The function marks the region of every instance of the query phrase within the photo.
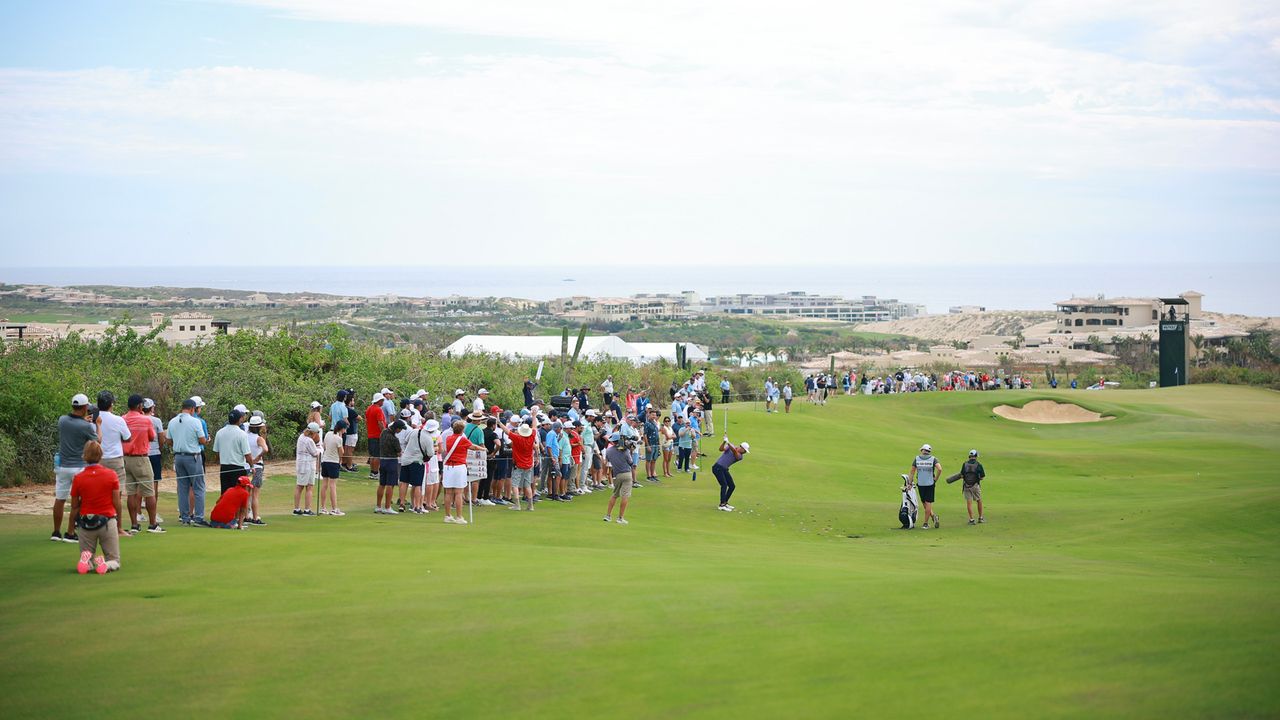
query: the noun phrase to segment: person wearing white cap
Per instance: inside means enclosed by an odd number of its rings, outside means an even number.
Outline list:
[[[963,464],[959,474],[963,480],[962,493],[965,499],[969,525],[984,524],[985,520],[981,490],[981,482],[985,477],[985,470],[978,458],[979,454],[977,449],[971,449],[968,455],[968,460]],[[978,514],[975,522],[973,507],[973,502],[977,502]]]
[[[729,502],[736,487],[729,468],[750,452],[749,443],[744,442],[737,446],[730,442],[726,434],[719,449],[722,453],[713,466],[712,471],[720,486],[720,503],[718,509],[722,511],[731,512],[735,509]]]
[[[394,415],[387,415],[384,408],[384,396],[380,392],[373,395],[370,404],[364,413],[366,429],[368,433],[367,447],[368,457],[368,463],[370,470],[369,479],[378,480],[380,476],[381,451],[380,446],[381,435],[389,423],[394,420]]]
[[[460,418],[465,415],[465,390],[460,388],[455,390],[453,403],[451,408],[453,416]]]
[[[201,400],[196,396],[182,402],[181,412],[171,418],[167,426],[166,438],[172,449],[178,497],[179,521],[182,525],[205,525],[204,510],[206,491],[203,456],[203,448],[210,440],[203,420],[196,415]]]
[[[432,418],[426,421],[423,427],[424,433],[429,442],[434,445],[434,450],[424,448],[425,453],[430,455],[426,460],[426,468],[423,507],[425,511],[436,511],[440,509],[437,503],[441,484],[442,443],[439,420]]]
[[[941,464],[932,454],[931,446],[926,443],[921,446],[919,453],[911,465],[908,483],[908,490],[912,486],[917,487],[924,510],[923,518],[918,526],[922,529],[927,529],[930,516],[932,516],[935,530],[939,527],[939,519],[932,508],[935,497],[935,489],[936,481],[941,472]]]
[[[266,434],[267,429],[265,418],[261,416],[256,415],[251,417],[248,423],[248,431],[253,462],[251,468],[251,498],[250,502],[251,516],[246,518],[245,522],[256,525],[266,525],[259,515],[259,499],[265,476],[264,458],[269,449]]]
[[[311,401],[310,408],[306,421],[307,426],[313,423],[321,426],[323,433],[324,421],[322,414],[323,405],[318,401]],[[315,473],[318,478],[320,469],[318,456],[315,465]]]
[[[98,441],[98,429],[89,418],[89,398],[83,394],[76,394],[71,399],[71,409],[69,413],[60,417],[58,421],[58,462],[55,467],[55,500],[52,508],[54,528],[51,540],[78,543],[79,539],[74,529],[75,515],[68,516],[66,533],[61,532],[65,505],[69,497],[75,476],[87,466],[83,456],[85,444],[89,441]]]
[[[473,399],[472,408],[473,413],[486,413],[486,408],[489,392],[486,388],[480,388],[477,392],[477,397]]]
[[[313,516],[312,505],[312,496],[316,475],[316,464],[322,453],[320,442],[321,425],[317,422],[309,422],[297,440],[295,452],[296,460],[296,480],[294,497],[295,505],[293,512],[294,516]],[[301,503],[305,491],[305,506]]]
[[[388,424],[392,422],[396,419],[398,412],[395,400],[396,394],[391,390],[384,387],[380,393],[383,399],[382,404],[383,412]],[[368,431],[371,438],[373,436],[372,431]]]

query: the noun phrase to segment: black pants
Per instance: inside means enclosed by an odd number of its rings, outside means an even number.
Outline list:
[[[492,459],[487,459],[487,477],[480,480],[477,492],[477,499],[490,499],[492,482],[495,474],[496,466],[496,462]]]
[[[678,470],[690,470],[690,461],[692,450],[691,448],[678,448],[677,467]]]
[[[729,403],[730,399],[730,395],[729,391],[722,391],[722,399],[720,403],[725,404]]]
[[[220,466],[220,492],[223,493],[237,485],[239,477],[250,474],[248,470],[242,466],[238,465],[228,465],[224,464]]]
[[[720,486],[720,504],[723,505],[727,504],[733,493],[736,487],[728,469],[718,464],[713,466],[712,470]]]

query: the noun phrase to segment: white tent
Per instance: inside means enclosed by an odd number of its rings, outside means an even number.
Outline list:
[[[627,343],[634,348],[642,356],[642,364],[656,361],[662,359],[672,364],[676,363],[676,343],[636,342]],[[709,359],[708,353],[700,346],[690,343],[686,343],[686,360],[693,365],[705,364]]]
[[[442,350],[441,355],[487,354],[499,356],[508,359],[535,359],[558,356],[561,351],[561,336],[513,336],[491,335],[465,335]],[[646,362],[635,348],[616,336],[585,337],[580,355],[581,359],[603,358],[625,360],[639,366]],[[571,354],[576,343],[576,335],[569,338],[569,351]]]

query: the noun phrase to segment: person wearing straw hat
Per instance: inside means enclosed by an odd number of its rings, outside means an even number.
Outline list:
[[[520,422],[515,431],[509,435],[513,466],[511,482],[514,490],[514,503],[511,507],[516,510],[521,509],[521,500],[527,501],[529,511],[534,509],[533,472],[536,454],[537,438],[532,426],[532,418],[527,418]]]
[[[736,487],[729,468],[750,452],[749,443],[744,442],[737,446],[730,442],[726,434],[719,448],[722,454],[713,465],[712,471],[720,486],[720,502],[718,510],[732,512],[735,508],[728,503]]]
[[[321,424],[311,421],[298,438],[295,449],[296,463],[296,480],[294,496],[295,507],[292,513],[296,516],[312,516],[312,495],[316,477],[316,463],[322,452],[320,445]],[[305,507],[300,503],[305,490]]]
[[[930,516],[932,516],[935,530],[939,527],[939,519],[932,508],[935,497],[935,491],[936,481],[941,472],[941,464],[932,454],[931,445],[925,443],[920,448],[919,453],[912,463],[908,481],[909,487],[914,485],[918,490],[924,511],[922,519],[918,526],[922,529],[927,529]]]
[[[266,525],[259,515],[259,499],[265,476],[264,459],[269,450],[266,434],[267,428],[265,418],[256,414],[249,419],[248,425],[249,439],[252,458],[251,475],[251,499],[250,503],[251,517],[247,519],[248,523],[256,525]]]

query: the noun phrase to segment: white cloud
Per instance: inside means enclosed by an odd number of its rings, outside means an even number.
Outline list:
[[[909,212],[920,200],[919,185],[953,192],[980,179],[1050,184],[1127,172],[1213,173],[1280,169],[1280,110],[1276,12],[1265,3],[1066,0],[1046,2],[868,3],[677,2],[425,3],[408,0],[260,0],[248,3],[307,20],[377,25],[412,25],[487,36],[536,38],[550,43],[546,52],[457,56],[422,49],[396,76],[330,75],[266,67],[208,67],[169,72],[94,68],[72,71],[0,70],[0,162],[11,172],[51,169],[84,173],[252,174],[305,179],[329,175],[352,187],[416,182],[424,175],[493,187],[497,203],[521,204],[514,194],[542,193],[547,198],[587,194],[602,208],[643,207],[656,232],[665,208],[674,224],[711,225],[734,205],[775,204],[774,218],[831,212],[832,203]],[[1124,52],[1111,52],[1074,41],[1115,30]],[[554,218],[531,218],[553,224],[572,214],[571,203],[556,199]]]

